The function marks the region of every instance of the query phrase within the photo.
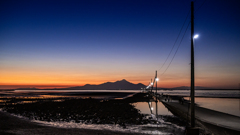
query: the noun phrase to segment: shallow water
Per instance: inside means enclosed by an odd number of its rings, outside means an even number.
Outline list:
[[[41,99],[49,99],[56,100],[56,102],[61,102],[61,99],[57,98],[87,98],[91,95],[92,98],[109,99],[114,98],[121,99],[125,97],[134,93],[141,92],[138,90],[17,90],[13,91],[0,91],[0,94],[4,94],[0,98],[0,104],[5,104],[5,102],[9,100],[8,98],[14,97],[24,99],[18,103],[32,103],[27,100],[32,99],[36,100]],[[36,122],[41,123],[45,125],[53,126],[65,128],[76,128],[99,129],[104,129],[117,131],[130,132],[142,133],[157,134],[183,134],[185,128],[176,124],[169,122],[164,121],[162,118],[164,116],[174,117],[172,113],[159,101],[157,104],[157,113],[159,125],[154,123],[145,125],[127,125],[127,128],[125,129],[118,125],[113,125],[109,124],[109,125],[103,124],[105,125],[88,124],[69,122],[51,122],[39,121],[33,120]],[[235,115],[240,117],[240,108],[239,91],[235,91],[231,90],[227,91],[205,90],[196,90],[196,96],[202,96],[195,98],[196,102],[199,106]],[[147,114],[148,117],[152,117],[152,119],[156,119],[156,102],[139,102],[137,103],[133,103],[134,106],[141,111],[142,114]],[[173,90],[175,91],[167,90],[159,90],[158,93],[162,94],[160,93],[171,95],[189,96],[190,92],[189,90]],[[104,93],[112,92],[111,94],[107,95],[102,94],[101,96],[96,93]],[[88,94],[86,93],[95,93],[94,95]],[[115,93],[119,93],[116,95],[110,95]],[[121,95],[121,93],[129,93],[127,94]],[[189,100],[189,97],[185,97],[185,99]],[[226,97],[224,98],[216,98],[218,97]],[[225,98],[227,97],[235,97],[233,98]],[[213,97],[215,98],[208,98]]]
[[[223,97],[228,98],[226,97],[233,98],[240,98],[240,91],[238,90],[195,90],[195,97]],[[158,90],[159,95],[160,94],[163,93],[164,95],[168,94],[169,95],[186,96],[190,96],[190,90]]]
[[[13,98],[30,99],[45,99],[64,98],[81,98],[85,99],[85,98],[104,99],[122,99],[131,96],[135,93],[139,92],[139,91],[113,90],[16,90],[12,91],[0,91],[0,99],[3,98]]]
[[[195,99],[195,103],[202,107],[218,111],[226,113],[233,115],[238,116],[240,117],[240,99],[226,98],[204,98],[196,97]],[[189,100],[189,97],[185,97],[185,99]]]
[[[121,99],[128,96],[128,95],[132,95],[134,93],[140,92],[140,90],[15,90],[13,91],[0,91],[0,94],[3,94],[3,96],[0,96],[0,99],[3,98],[15,97],[30,99],[43,99],[66,98],[90,98],[88,97],[99,99],[109,99],[113,98],[117,99]],[[203,107],[204,107],[222,112],[228,113],[233,115],[240,116],[240,92],[237,90],[197,90],[195,91],[196,99],[196,103]],[[168,95],[189,96],[191,91],[187,90],[158,90],[159,95],[160,94]],[[134,104],[142,113],[149,114],[151,113],[151,111],[147,102],[146,103],[142,102],[141,102]],[[163,115],[172,115],[159,101],[158,106],[158,114]],[[155,102],[151,102],[153,103],[150,103],[153,110],[152,112],[155,113],[154,108],[156,107]],[[7,101],[5,100],[0,100],[0,105],[1,104]],[[105,94],[103,93],[108,93],[111,92],[111,94]],[[188,100],[189,100],[189,97],[184,98]],[[125,93],[125,95],[121,95],[121,93]],[[226,97],[224,98],[217,98],[219,97]],[[215,98],[210,98],[213,97]]]
[[[142,112],[140,113],[147,114],[155,114],[156,116],[156,102],[136,102],[138,103],[134,103],[132,104],[136,107],[135,108],[140,110]],[[157,111],[158,115],[173,115],[162,103],[158,101],[157,104]]]
[[[30,94],[33,95],[39,95],[45,93],[47,93],[53,95],[70,95],[86,93],[96,93],[100,92],[102,93],[106,92],[123,93],[133,93],[142,92],[139,90],[14,90],[12,91],[0,91],[0,94],[7,95],[17,95],[21,94],[26,95]],[[227,97],[236,98],[240,98],[240,91],[238,90],[195,90],[195,96],[198,97]],[[186,96],[190,96],[190,90],[158,90],[158,93],[166,95],[166,94],[171,95]]]
[[[123,127],[119,125],[109,124],[93,124],[77,123],[74,121],[66,122],[68,121],[63,121],[59,122],[55,121],[49,121],[51,122],[36,120],[30,120],[47,126],[51,126],[63,128],[84,128],[89,129],[106,130],[119,131],[129,133],[137,133],[160,134],[179,134],[179,135],[184,133],[185,127],[183,126],[169,122],[163,120],[161,116],[159,116],[158,120],[156,117],[155,109],[156,105],[155,101],[150,103],[153,108],[153,113],[151,114],[150,110],[147,111],[149,102],[141,102],[137,103],[134,103],[137,109],[141,110],[141,113],[147,114],[146,117],[151,119],[152,121],[151,123],[142,125],[126,125],[126,128],[123,128]],[[17,101],[12,104],[16,104],[30,103],[33,101],[44,100],[49,101],[47,100],[52,100],[57,102],[61,102],[63,97],[63,99],[68,98],[77,98],[81,97],[81,98],[90,96],[85,93],[89,93],[89,91],[84,92],[82,91],[64,91],[66,92],[60,91],[17,91],[17,92],[10,94],[2,96],[2,104],[5,104],[4,99],[5,101],[11,98],[12,96]],[[97,95],[91,95],[92,98],[116,98],[116,93],[119,93],[117,97],[119,98],[123,98],[134,95],[132,94],[140,91],[117,91],[114,96],[114,92],[109,95],[100,95],[96,94],[96,93],[101,91],[93,92]],[[168,115],[174,117],[162,104],[163,103],[159,102],[157,103],[158,111],[158,115]],[[125,92],[129,94],[120,94]],[[100,92],[107,92],[106,93],[110,91],[102,91]],[[158,124],[156,124],[156,119],[158,122]],[[19,116],[17,117],[21,117],[23,116]],[[27,101],[30,100],[32,101]]]

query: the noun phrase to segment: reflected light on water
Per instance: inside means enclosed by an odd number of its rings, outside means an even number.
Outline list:
[[[195,100],[196,104],[197,104],[201,107],[202,107],[218,111],[230,114],[237,116],[239,116],[240,118],[240,116],[239,99],[233,98],[204,98],[196,97]],[[185,97],[186,100],[190,99],[188,98],[190,97]]]
[[[135,108],[140,110],[142,112],[140,113],[147,114],[151,114],[151,113],[148,102],[136,102],[138,103],[134,103],[132,104],[136,107]],[[157,105],[158,110],[156,111],[158,111],[158,115],[174,115],[169,111],[168,110],[161,102],[158,102]],[[156,108],[156,102],[150,102],[152,107],[150,108],[152,109]],[[156,114],[154,111],[152,112],[155,114]]]

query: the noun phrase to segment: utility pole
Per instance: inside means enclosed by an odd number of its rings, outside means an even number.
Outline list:
[[[153,87],[152,82],[152,78],[151,81],[151,85],[152,85],[151,89],[151,93],[152,93]]]
[[[156,97],[157,95],[157,69],[156,71],[156,75],[155,79],[156,85]]]
[[[191,5],[191,127],[194,128],[195,126],[195,88],[194,73],[194,40],[193,42],[194,38],[194,3],[192,0]]]
[[[158,109],[157,104],[158,100],[157,93],[157,80],[158,82],[157,77],[157,69],[156,71],[156,75],[155,79],[156,85],[156,102],[155,100],[156,104],[156,113],[157,125],[158,127]]]
[[[191,127],[188,127],[187,130],[187,135],[199,135],[200,133],[200,128],[196,127],[195,126],[195,83],[194,78],[195,80],[194,73],[194,3],[192,0],[191,5]]]
[[[158,105],[158,100],[156,96],[156,102],[155,100],[156,104],[156,113],[157,125],[158,127],[158,108],[157,103]]]

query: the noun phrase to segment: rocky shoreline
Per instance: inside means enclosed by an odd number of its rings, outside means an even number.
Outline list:
[[[150,102],[154,98],[145,93],[137,93],[132,96],[130,96],[124,99],[113,99],[109,100],[88,98],[85,99],[81,98],[65,98],[41,99],[38,100],[29,98],[26,99],[22,98],[16,97],[9,99],[5,104],[0,107],[4,113],[13,114],[25,117],[30,121],[35,120],[45,122],[52,122],[63,123],[61,122],[92,125],[103,125],[107,124],[120,126],[123,129],[127,129],[132,125],[145,125],[144,128],[143,130],[151,130],[152,127],[146,126],[146,125],[159,123],[161,125],[156,119],[150,118],[149,119],[150,115],[143,114],[131,103],[140,102]],[[183,127],[186,123],[178,118],[174,117],[164,116],[159,116],[167,123],[175,124]],[[154,129],[152,130],[159,130],[165,132],[183,132],[179,129],[172,131],[175,128],[162,126],[162,128]],[[117,134],[119,131],[106,131],[107,132],[113,132]],[[58,128],[56,127],[52,127],[53,129]],[[106,133],[102,131],[98,132]],[[30,124],[35,124],[33,123],[27,123]],[[0,124],[4,122],[1,121]],[[89,133],[91,130],[89,128]],[[120,134],[123,132],[118,133]]]
[[[151,122],[142,115],[139,110],[135,109],[133,105],[129,104],[130,101],[134,102],[135,98],[149,100],[149,97],[145,97],[146,95],[142,93],[138,93],[133,97],[128,98],[124,100],[102,100],[89,98],[85,99],[67,99],[63,101],[59,102],[55,102],[54,100],[23,104],[14,104],[8,105],[3,107],[2,110],[7,112],[23,116],[32,119],[51,122],[57,121],[72,122],[90,124],[118,124],[125,128],[127,124],[132,124],[136,125],[149,123]]]
[[[10,114],[6,112],[0,111],[0,134],[3,135],[133,135],[131,134],[138,135],[143,135],[143,133],[132,133],[116,131],[104,130],[85,129],[79,128],[61,128],[49,126],[45,126],[38,123],[33,122],[27,119],[17,117]]]

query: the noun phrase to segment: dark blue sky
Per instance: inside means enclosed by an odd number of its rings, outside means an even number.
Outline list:
[[[120,80],[124,78],[132,82],[141,82],[147,85],[150,79],[154,77],[155,70],[159,70],[160,83],[162,87],[172,87],[184,85],[189,85],[190,41],[190,26],[187,30],[180,47],[172,63],[166,72],[161,77],[160,75],[164,72],[173,56],[179,44],[187,25],[190,21],[190,0],[152,0],[148,1],[140,0],[109,0],[93,1],[89,0],[83,1],[35,0],[23,0],[19,1],[7,0],[2,0],[0,4],[0,74],[0,85],[19,84],[80,85],[87,83],[97,84],[107,81],[113,81]],[[199,38],[195,40],[196,70],[196,85],[211,87],[237,88],[240,81],[240,37],[240,14],[240,2],[237,0],[195,0],[195,33],[200,34]],[[189,14],[186,23],[173,51],[165,65],[161,67],[168,55],[188,14]]]

